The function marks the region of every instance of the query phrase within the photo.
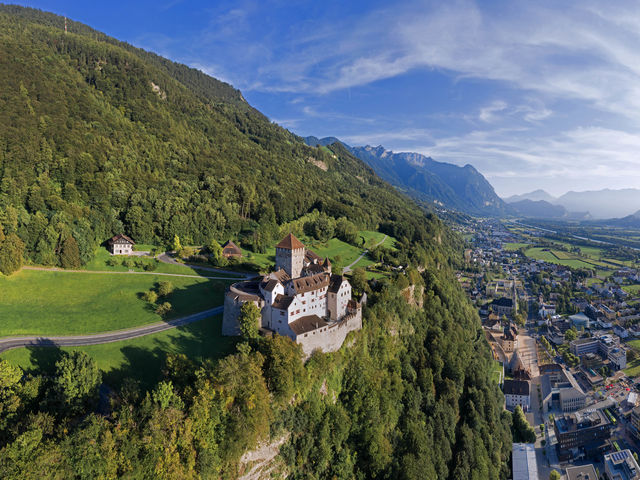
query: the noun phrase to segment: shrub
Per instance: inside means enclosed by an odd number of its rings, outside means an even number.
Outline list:
[[[174,287],[172,283],[169,281],[162,281],[158,283],[157,292],[159,296],[164,297],[170,294],[174,291]]]
[[[157,301],[158,297],[157,293],[153,290],[149,290],[143,294],[143,299],[148,302],[150,303],[154,303]]]
[[[159,315],[163,316],[167,314],[171,311],[172,307],[172,305],[168,302],[164,302],[156,308],[155,312]]]

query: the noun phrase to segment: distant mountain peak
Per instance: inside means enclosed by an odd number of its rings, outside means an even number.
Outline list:
[[[551,195],[543,189],[538,189],[531,192],[518,195],[513,195],[504,199],[505,203],[511,204],[525,200],[530,200],[535,202],[540,201],[544,201],[550,203],[555,203],[556,198]]]

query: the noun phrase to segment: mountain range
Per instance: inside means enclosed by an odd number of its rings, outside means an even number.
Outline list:
[[[546,218],[559,218],[563,215],[557,216],[561,212],[557,207],[565,208],[565,217],[570,217],[574,219],[611,219],[631,216],[640,209],[640,189],[628,189],[607,189],[577,192],[573,191],[568,192],[559,197],[554,197],[543,190],[537,190],[532,192],[505,198],[510,207],[523,214],[523,210],[530,211],[531,202],[542,202],[546,203],[536,203],[536,209],[542,211],[545,206],[549,209],[550,215]]]
[[[340,142],[354,155],[372,167],[377,174],[400,190],[422,202],[439,205],[473,214],[499,216],[510,213],[508,206],[495,192],[490,183],[472,165],[458,166],[453,164],[436,161],[429,157],[416,153],[403,152],[397,153],[386,149],[382,146],[350,146],[334,137],[319,138],[306,136],[305,141],[310,146],[325,146]]]

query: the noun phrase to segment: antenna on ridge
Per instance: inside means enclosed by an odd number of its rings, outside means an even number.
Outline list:
[[[67,33],[67,17],[65,17],[64,20],[64,29],[66,35]]]

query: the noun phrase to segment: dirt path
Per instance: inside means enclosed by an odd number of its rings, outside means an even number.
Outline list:
[[[30,346],[51,346],[55,347],[66,346],[77,346],[103,344],[136,338],[160,332],[205,319],[213,315],[222,314],[224,306],[219,306],[214,308],[179,318],[164,322],[160,322],[124,330],[114,331],[88,335],[60,336],[33,336],[11,337],[0,338],[0,353],[15,348]]]
[[[177,277],[198,278],[202,278],[216,280],[233,280],[238,281],[242,279],[238,277],[206,276],[200,275],[176,274],[155,272],[119,271],[102,271],[80,270],[63,269],[52,267],[44,267],[24,266],[23,269],[27,270],[46,271],[66,273],[100,274],[124,275],[145,275],[168,276]]]
[[[157,256],[158,261],[168,264],[176,265],[184,267],[196,269],[205,271],[209,271],[224,274],[235,275],[239,277],[248,278],[254,277],[258,274],[247,272],[236,272],[236,271],[220,269],[212,267],[206,267],[193,264],[189,264],[181,263],[177,261],[166,252],[163,252]]]

